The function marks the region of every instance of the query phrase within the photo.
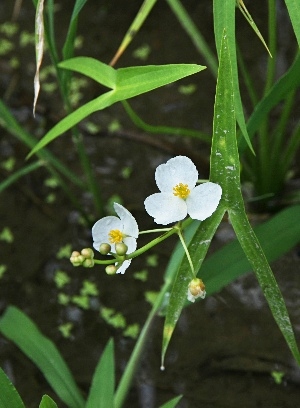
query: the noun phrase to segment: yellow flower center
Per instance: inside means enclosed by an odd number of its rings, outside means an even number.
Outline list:
[[[115,230],[111,230],[108,235],[109,237],[109,242],[113,244],[120,243],[124,240],[123,239],[124,235],[123,234],[120,230],[116,229]]]
[[[174,196],[177,196],[183,199],[185,199],[189,196],[190,192],[190,189],[189,189],[187,184],[180,183],[173,187],[173,192]]]

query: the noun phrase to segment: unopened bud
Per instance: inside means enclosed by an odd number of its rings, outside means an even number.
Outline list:
[[[103,255],[106,255],[111,252],[111,245],[110,245],[107,243],[102,243],[99,248],[99,252]]]
[[[78,251],[73,251],[70,258],[70,262],[74,265],[72,266],[78,266],[82,265],[82,264],[85,259]]]
[[[117,243],[115,246],[116,254],[120,256],[122,256],[126,254],[128,249],[128,246],[124,243]]]
[[[81,255],[88,259],[93,259],[94,255],[94,253],[92,249],[90,248],[85,248],[81,250]]]
[[[194,278],[189,284],[188,288],[188,292],[187,297],[189,301],[193,302],[199,297],[201,297],[203,299],[205,298],[206,292],[205,290],[205,286],[202,280],[198,278]]]
[[[85,267],[90,268],[94,266],[94,260],[90,258],[86,258],[83,262],[82,266],[83,265]]]
[[[105,269],[105,270],[108,275],[112,275],[116,274],[117,268],[115,265],[108,265]]]

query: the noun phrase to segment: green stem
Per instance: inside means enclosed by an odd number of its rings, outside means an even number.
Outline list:
[[[126,259],[132,259],[144,253],[150,249],[163,241],[179,231],[178,227],[175,226],[175,227],[170,230],[162,235],[156,238],[137,250],[131,253],[126,255]]]
[[[186,255],[187,258],[190,265],[191,270],[194,278],[196,277],[194,266],[189,252],[185,242],[182,234],[180,230],[178,230],[178,234],[182,245],[185,251]]]
[[[269,124],[267,119],[266,119],[261,127],[259,134],[259,150],[258,154],[259,158],[259,165],[257,169],[258,189],[257,189],[260,194],[269,193],[270,184],[272,176],[272,173],[269,162],[270,156]],[[276,58],[276,30],[277,26],[276,21],[276,13],[275,0],[268,0],[268,22],[269,44],[269,48],[273,58],[268,58],[267,73],[266,82],[264,90],[264,96],[268,93],[271,88],[275,78]]]
[[[149,338],[149,333],[153,320],[161,306],[165,297],[165,295],[169,289],[171,282],[167,281],[164,285],[161,290],[144,325],[139,337],[122,376],[116,391],[114,401],[114,408],[121,408],[123,404],[128,392],[139,363],[145,343]]]
[[[191,129],[180,128],[167,126],[154,126],[147,123],[142,120],[131,107],[127,101],[123,100],[121,102],[127,114],[134,124],[139,128],[147,132],[157,134],[161,134],[176,135],[186,137],[191,137],[196,138],[205,142],[210,143],[211,141],[211,136],[202,132]]]
[[[211,50],[209,46],[188,13],[183,6],[179,0],[167,0],[170,7],[176,16],[178,20],[187,33],[194,44],[196,48],[199,52],[204,58],[212,74],[217,78],[218,65],[217,60],[215,56]]]

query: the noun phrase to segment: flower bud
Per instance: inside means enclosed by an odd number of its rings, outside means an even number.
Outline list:
[[[86,258],[83,262],[82,266],[83,265],[85,267],[90,268],[94,266],[94,260],[90,258]]]
[[[93,259],[94,255],[94,253],[92,249],[90,248],[85,248],[81,250],[81,256],[82,254],[85,258],[89,259]]]
[[[108,265],[105,269],[105,270],[108,275],[112,275],[116,274],[117,268],[115,265]]]
[[[204,299],[206,294],[205,290],[205,286],[202,280],[198,278],[194,278],[189,284],[188,288],[188,292],[187,297],[189,301],[193,302],[199,297],[201,297],[203,299]]]
[[[72,266],[80,266],[83,262],[86,259],[77,251],[73,251],[70,258],[70,262],[74,265]]]
[[[111,252],[111,245],[110,245],[107,243],[102,243],[99,248],[99,252],[103,255],[106,255]]]
[[[117,243],[115,246],[116,254],[120,256],[121,256],[125,255],[128,249],[128,246],[124,243]]]

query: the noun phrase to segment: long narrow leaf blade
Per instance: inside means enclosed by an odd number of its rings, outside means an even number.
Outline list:
[[[162,367],[164,367],[164,360],[167,349],[176,325],[187,298],[188,284],[194,277],[191,272],[190,265],[186,257],[182,257],[182,261],[177,270],[177,274],[175,278],[171,293],[164,325],[162,348]],[[204,259],[214,234],[223,216],[224,212],[223,208],[219,207],[213,215],[201,223],[191,241],[188,248],[195,270],[199,270]]]
[[[169,64],[167,65],[152,65],[136,67],[121,68],[117,70],[117,85],[116,89],[118,101],[134,97],[174,82],[185,77],[195,74],[207,68],[204,66],[193,64]]]
[[[77,72],[87,76],[99,83],[109,88],[114,89],[116,86],[116,70],[108,65],[103,63],[102,62],[90,57],[75,57],[62,62],[59,65],[59,67]]]
[[[25,408],[25,406],[22,400],[17,391],[9,379],[1,368],[0,369],[0,408]]]
[[[182,398],[183,397],[179,396],[177,397],[176,397],[171,400],[170,400],[159,407],[160,408],[175,408]]]
[[[300,223],[294,221],[300,219],[300,204],[283,210],[268,221],[254,228],[255,233],[260,242],[264,252],[269,262],[275,261],[300,242]],[[238,241],[234,240],[216,252],[204,261],[201,272],[201,276],[206,285],[206,291],[208,295],[212,294],[217,292],[243,274],[252,271],[251,264],[250,264]]]
[[[9,306],[0,320],[0,329],[1,333],[14,342],[40,369],[49,383],[60,398],[71,408],[82,408],[84,405],[84,400],[79,390],[76,385],[73,377],[68,367],[55,346],[50,340],[43,335],[29,317],[28,317],[20,310],[13,306]]]
[[[39,408],[58,408],[56,403],[47,395],[44,395],[39,405]]]
[[[134,97],[146,92],[150,91],[201,71],[206,67],[194,64],[171,64],[173,65],[151,66],[123,68],[116,71],[116,85],[114,89],[104,94],[82,106],[67,116],[54,126],[36,145],[31,151],[28,156],[29,157],[35,153],[88,116],[96,111],[101,110],[119,101]],[[87,60],[80,59],[81,63],[77,69],[78,70],[86,66]],[[76,58],[71,60],[71,70],[75,67]],[[69,62],[66,61],[61,64],[62,67],[69,68]],[[113,80],[110,73],[109,78],[105,77],[108,83]],[[89,72],[90,75],[95,76],[95,70],[91,69]]]
[[[228,173],[224,172],[221,168],[217,169],[223,191],[223,195],[222,199],[227,203],[229,219],[234,229],[241,246],[247,257],[259,282],[273,315],[296,361],[300,364],[300,356],[287,310],[283,298],[261,246],[247,218],[245,211],[239,180],[240,176],[239,159],[235,128],[235,116],[233,96],[234,84],[231,67],[231,60],[230,45],[226,33],[223,37],[222,47],[220,55],[220,61],[216,101],[216,106],[224,104],[223,109],[220,113],[219,117],[215,114],[214,130],[212,152],[212,173],[214,170],[214,164],[218,164],[219,158],[225,158],[225,168]],[[224,102],[221,101],[217,102],[223,94]],[[221,116],[227,116],[223,123]],[[223,181],[224,175],[228,181]]]
[[[108,407],[113,408],[114,406],[114,390],[115,386],[114,361],[114,343],[112,339],[111,339],[106,346],[104,351],[96,368],[93,378],[92,383],[87,402],[85,408],[104,408]]]
[[[214,8],[214,19],[215,41],[219,57],[220,54],[222,39],[224,28],[228,37],[228,41],[230,48],[230,57],[232,66],[234,85],[234,90],[235,110],[236,118],[244,138],[252,152],[254,152],[248,133],[245,120],[239,87],[237,63],[236,52],[235,27],[235,14],[236,0],[214,0],[213,6]]]
[[[285,0],[286,5],[289,13],[290,18],[292,23],[296,38],[297,38],[298,45],[300,48],[300,4],[298,0]]]
[[[111,62],[110,63],[111,66],[115,65],[115,64],[120,57],[126,49],[136,34],[139,30],[145,20],[148,16],[150,12],[155,4],[157,0],[144,0],[144,1],[139,10],[134,20],[127,31],[123,39],[121,44],[118,49]]]

